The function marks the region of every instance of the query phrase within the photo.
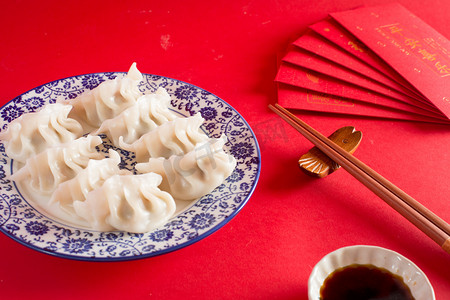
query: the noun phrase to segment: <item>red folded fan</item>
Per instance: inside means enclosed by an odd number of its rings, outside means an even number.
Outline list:
[[[399,4],[390,4],[374,7],[367,7],[331,14],[331,19],[324,20],[310,26],[310,30],[300,37],[291,45],[283,58],[275,81],[279,83],[278,102],[287,108],[340,113],[416,121],[450,124],[450,42]],[[339,99],[339,102],[354,103],[351,110],[349,105],[342,106],[338,109],[328,101],[313,101],[305,96],[319,93],[322,98]]]

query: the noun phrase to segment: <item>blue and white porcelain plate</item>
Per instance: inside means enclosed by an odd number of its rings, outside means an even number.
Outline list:
[[[17,185],[8,179],[13,169],[13,162],[5,153],[4,144],[0,142],[0,230],[8,236],[28,247],[55,256],[72,259],[91,261],[122,261],[149,257],[173,251],[189,245],[202,239],[219,229],[235,216],[246,203],[254,190],[258,180],[260,171],[260,153],[257,141],[250,127],[241,115],[227,103],[213,94],[190,84],[173,79],[155,75],[143,74],[144,79],[139,89],[144,93],[150,93],[163,86],[171,96],[171,106],[173,110],[185,116],[190,116],[200,112],[205,121],[202,127],[210,137],[219,137],[224,133],[228,139],[225,150],[236,158],[237,165],[233,173],[218,187],[212,192],[202,197],[170,220],[164,225],[150,232],[139,234],[116,231],[104,232],[89,230],[68,225],[43,213],[33,206],[33,201],[24,197]],[[94,88],[103,81],[125,76],[127,73],[97,73],[72,77],[51,82],[31,90],[12,100],[0,109],[0,121],[1,131],[5,130],[10,122],[24,113],[36,111],[46,104],[55,102],[57,98],[72,99],[85,91]],[[126,161],[127,151],[120,151]]]

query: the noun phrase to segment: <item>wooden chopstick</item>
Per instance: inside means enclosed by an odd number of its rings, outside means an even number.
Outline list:
[[[269,105],[269,108],[275,112],[303,135],[317,147],[334,161],[340,165],[352,175],[418,228],[443,248],[446,252],[450,253],[450,225],[403,191],[352,155],[344,150],[336,144],[288,111],[276,103],[275,106]]]

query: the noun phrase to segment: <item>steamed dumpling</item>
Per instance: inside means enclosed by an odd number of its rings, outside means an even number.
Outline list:
[[[40,111],[24,114],[10,123],[8,127],[7,131],[0,133],[0,139],[6,142],[5,150],[7,155],[14,160],[24,163],[30,157],[39,153],[53,145],[55,145],[69,142],[81,136],[83,131],[80,123],[68,116],[73,106],[60,103],[53,103],[45,106]]]
[[[141,96],[134,105],[128,108],[114,118],[104,121],[100,128],[94,133],[97,134],[105,133],[114,145],[118,147],[120,136],[127,143],[133,143],[146,133],[169,121],[176,119],[177,115],[169,109],[170,96],[164,88],[159,88],[155,93]]]
[[[60,184],[53,194],[50,200],[50,204],[59,203],[61,209],[70,214],[74,214],[73,206],[73,202],[78,201],[84,201],[88,193],[103,184],[105,180],[114,175],[119,174],[128,174],[131,172],[119,169],[120,155],[115,151],[110,148],[109,153],[110,157],[99,160],[90,160],[86,168],[80,171],[75,177]]]
[[[199,112],[195,115],[187,118],[178,118],[172,121],[168,122],[145,134],[138,140],[131,144],[128,144],[121,139],[119,141],[119,147],[128,151],[131,151],[135,153],[137,162],[147,162],[150,157],[161,157],[168,158],[172,155],[180,155],[192,151],[196,144],[207,141],[210,138],[199,128],[204,121]]]
[[[77,173],[86,168],[91,159],[103,159],[103,155],[98,152],[95,147],[101,144],[103,140],[98,136],[86,136],[67,143],[51,147],[40,153],[27,159],[25,166],[11,176],[11,180],[21,181],[37,194],[51,194],[57,188],[59,184],[76,176]]]
[[[117,78],[103,82],[95,88],[82,94],[75,98],[67,101],[73,108],[68,117],[74,118],[82,124],[84,134],[100,127],[103,121],[113,118],[129,107],[133,105],[142,94],[139,90],[138,85],[142,81],[143,77],[136,67],[134,62],[128,72],[127,76],[121,79]]]
[[[236,165],[236,161],[234,157],[224,152],[223,147],[226,139],[224,136],[219,139],[212,139],[196,146],[194,150],[182,156],[178,156],[174,155],[169,158],[150,158],[148,163],[137,163],[135,169],[142,173],[153,172],[160,174],[163,178],[160,188],[165,191],[169,192],[175,199],[182,200],[193,200],[209,193],[222,183],[228,176],[230,176]]]
[[[165,223],[175,213],[175,201],[169,193],[160,190],[158,187],[162,180],[161,176],[153,173],[138,175],[115,175],[106,180],[101,187],[95,189],[87,194],[85,201],[74,201],[74,208],[77,215],[87,220],[91,227],[96,230],[105,231],[115,229],[137,233],[147,232]]]

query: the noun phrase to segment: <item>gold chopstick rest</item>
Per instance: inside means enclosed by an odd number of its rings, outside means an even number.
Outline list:
[[[300,168],[308,175],[321,178],[325,177],[340,168],[340,165],[335,162],[316,147],[313,147],[299,159],[298,163]],[[329,136],[328,138],[345,150],[351,154],[355,152],[361,141],[362,137],[362,131],[355,131],[354,126],[347,126],[339,129]]]

